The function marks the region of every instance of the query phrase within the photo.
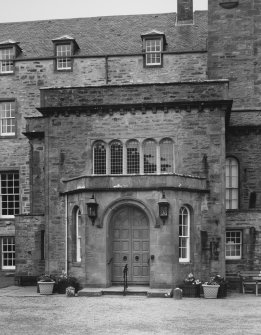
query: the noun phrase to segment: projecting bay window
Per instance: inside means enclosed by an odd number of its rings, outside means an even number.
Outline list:
[[[166,138],[157,142],[155,139],[147,139],[140,141],[133,139],[129,140],[124,143],[119,140],[114,140],[110,143],[106,143],[103,141],[98,141],[93,144],[93,171],[94,175],[108,175],[125,174],[129,175],[138,174],[155,174],[174,173],[174,145],[171,139]]]
[[[10,136],[14,136],[15,134],[16,129],[15,110],[15,103],[13,102],[0,102],[0,137]]]
[[[239,181],[238,161],[234,158],[229,156],[226,160],[226,208],[227,210],[232,209],[238,209],[239,191],[238,181]]]
[[[227,230],[226,233],[226,238],[225,253],[226,259],[230,260],[241,259],[242,257],[242,231],[234,230],[230,230],[232,231]]]
[[[0,194],[0,218],[14,218],[14,214],[15,215],[19,214],[20,209],[19,182],[19,176],[18,172],[4,172],[0,173],[0,187],[1,185]]]
[[[3,237],[1,241],[2,242],[1,253],[1,268],[4,270],[14,270],[15,268],[15,241],[14,237]]]

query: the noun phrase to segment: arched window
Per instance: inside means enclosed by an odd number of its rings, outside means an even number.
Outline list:
[[[100,141],[101,142],[96,142],[93,147],[93,151],[94,169],[94,174],[106,174],[106,147],[104,142]]]
[[[127,174],[139,174],[140,172],[140,157],[139,142],[136,140],[132,140],[128,142],[126,146],[127,150]]]
[[[111,169],[110,173],[113,174],[122,174],[123,172],[123,146],[121,142],[119,141],[113,141],[110,146],[110,156],[111,162],[110,167],[111,165]]]
[[[190,260],[190,212],[188,208],[184,206],[180,208],[179,215],[179,261],[182,262],[189,262]]]
[[[239,177],[238,168],[238,161],[234,158],[229,156],[226,160],[226,209],[238,209],[238,181]]]
[[[81,219],[81,212],[79,208],[77,207],[75,207],[73,211],[72,222],[72,257],[74,262],[81,262],[81,232],[82,228]]]
[[[173,144],[172,140],[168,139],[163,139],[160,143],[160,169],[161,173],[169,173],[173,172]]]
[[[144,172],[145,174],[156,173],[157,171],[157,165],[156,148],[156,144],[154,140],[149,139],[144,142],[143,150],[144,168]]]

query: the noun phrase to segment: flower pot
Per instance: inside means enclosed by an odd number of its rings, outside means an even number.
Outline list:
[[[200,285],[183,285],[179,287],[183,290],[183,297],[194,297],[192,298],[200,297]]]
[[[204,284],[202,285],[204,294],[204,298],[211,299],[215,299],[217,298],[218,290],[220,286],[221,285],[210,285]]]
[[[53,294],[53,290],[55,282],[44,282],[38,281],[37,283],[39,287],[39,293],[42,295],[49,295]]]

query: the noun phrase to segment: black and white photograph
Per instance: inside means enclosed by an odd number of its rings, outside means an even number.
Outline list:
[[[1,0],[0,23],[0,335],[252,335],[261,333],[261,5],[260,0],[164,0],[160,1],[86,0],[63,1]]]

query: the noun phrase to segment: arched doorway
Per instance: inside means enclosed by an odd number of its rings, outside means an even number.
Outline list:
[[[123,283],[123,270],[125,265],[128,264],[128,284],[149,284],[149,222],[145,213],[139,208],[135,206],[128,206],[124,206],[119,208],[111,218],[111,236],[112,274],[112,284]]]

